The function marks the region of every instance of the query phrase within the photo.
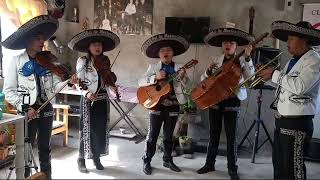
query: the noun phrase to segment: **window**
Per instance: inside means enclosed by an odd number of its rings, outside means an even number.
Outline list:
[[[46,14],[46,2],[42,0],[12,0],[8,1],[1,1],[0,14],[0,38],[1,42],[11,35],[12,33],[16,31],[19,26],[32,18],[41,14]],[[9,50],[2,46],[0,49],[0,77],[6,77],[7,71],[7,67],[11,64],[12,57],[18,55],[25,50]]]
[[[12,58],[12,57],[17,55],[23,52],[25,50],[14,50],[6,49],[6,48],[2,46],[2,52],[2,59],[0,67],[0,74],[2,77],[6,77],[7,71],[8,66],[11,64]],[[0,24],[1,30],[1,42],[5,40],[8,37],[14,32],[18,29],[17,28],[12,21],[8,18],[4,16],[1,16],[1,26]]]

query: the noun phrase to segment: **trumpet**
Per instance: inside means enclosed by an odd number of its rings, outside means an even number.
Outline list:
[[[243,86],[247,87],[248,88],[253,88],[257,85],[262,81],[264,80],[260,77],[255,78],[251,83],[249,81],[254,77],[260,72],[268,67],[268,66],[273,64],[275,67],[276,70],[280,65],[280,63],[276,63],[276,62],[283,52],[280,52],[279,54],[267,63],[265,64],[261,67],[252,75],[246,79],[241,83],[238,86],[239,88]]]

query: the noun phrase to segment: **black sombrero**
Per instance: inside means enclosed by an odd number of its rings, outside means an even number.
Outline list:
[[[177,35],[163,34],[159,34],[150,38],[144,42],[141,48],[142,53],[148,57],[151,58],[159,58],[159,50],[163,47],[170,47],[173,49],[174,55],[175,56],[181,55],[182,54],[187,51],[189,47],[189,43],[186,39],[182,37]]]
[[[51,17],[47,15],[41,15],[36,17],[35,17],[30,20],[17,29],[17,31],[16,31],[5,40],[2,43],[3,46],[9,49],[17,50],[21,49],[25,49],[27,45],[27,41],[33,36],[40,34],[44,36],[46,40],[50,38],[56,31],[59,25],[58,20]]]
[[[320,45],[320,30],[318,30],[312,27],[312,26],[309,22],[303,21],[298,22],[297,24],[293,24],[288,22],[282,21],[274,21],[271,26],[273,36],[282,41],[287,41],[289,35],[301,37],[308,39],[311,43],[312,46],[315,46]]]
[[[234,28],[216,28],[218,29],[214,29],[207,34],[204,39],[204,42],[212,46],[222,47],[221,46],[223,41],[233,41],[237,42],[238,46],[241,46],[249,44],[250,42],[254,40],[254,37],[247,33],[241,30]]]
[[[107,51],[111,51],[119,45],[120,41],[119,37],[114,33],[110,31],[102,29],[91,29],[80,32],[76,35],[69,41],[68,45],[70,49],[82,52],[88,52],[88,48],[91,42],[101,42],[103,46],[103,52]]]

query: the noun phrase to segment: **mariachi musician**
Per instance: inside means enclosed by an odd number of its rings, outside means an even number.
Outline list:
[[[227,140],[227,150],[228,168],[228,172],[232,179],[238,179],[236,160],[237,162],[236,138],[237,122],[240,109],[240,101],[247,98],[247,94],[246,89],[240,88],[236,94],[221,102],[209,108],[209,140],[205,165],[196,172],[200,174],[206,173],[211,171],[215,171],[215,161],[218,150],[220,136],[222,125],[222,119],[224,119],[225,129]],[[244,56],[240,57],[241,73],[240,83],[245,79],[254,73],[254,67],[250,55],[252,47],[249,43],[255,39],[252,36],[245,32],[234,28],[219,28],[211,31],[205,38],[205,42],[211,46],[222,47],[223,54],[217,57],[213,58],[213,62],[209,66],[200,79],[203,80],[211,75],[215,70],[231,60],[235,57],[237,46],[249,45],[245,49]]]
[[[5,94],[5,99],[17,109],[19,113],[23,112],[22,107],[23,103],[29,103],[30,106],[26,113],[30,121],[28,123],[28,136],[32,145],[33,145],[37,132],[40,167],[41,171],[45,173],[48,179],[51,179],[51,160],[50,151],[51,153],[50,143],[53,119],[53,108],[51,103],[45,106],[39,114],[36,110],[41,107],[48,99],[48,97],[52,97],[55,91],[61,87],[61,78],[46,68],[39,65],[37,55],[41,53],[45,42],[54,34],[58,27],[58,21],[47,15],[42,15],[34,18],[25,23],[2,43],[4,47],[15,50],[22,49],[27,49],[23,53],[14,57],[13,58],[8,67],[8,72],[6,78],[5,76],[3,91]],[[18,89],[30,94],[30,102],[23,102],[23,96],[17,92]],[[77,83],[77,78],[74,74],[69,82],[73,84]],[[30,176],[30,168],[25,168],[25,177]],[[51,59],[47,59],[48,63]]]
[[[110,104],[107,92],[109,88],[114,92],[116,92],[116,87],[115,83],[117,78],[113,72],[111,72],[110,61],[108,57],[103,54],[104,52],[111,51],[119,45],[120,41],[119,37],[111,31],[100,29],[90,29],[81,32],[73,37],[68,44],[71,49],[77,51],[84,53],[88,55],[78,58],[76,68],[79,72],[82,68],[86,69],[78,74],[78,78],[85,80],[88,87],[88,90],[83,90],[80,105],[81,112],[80,123],[80,137],[79,154],[77,162],[79,171],[83,173],[88,173],[85,162],[85,159],[92,159],[94,164],[98,170],[103,170],[104,168],[100,161],[100,157],[109,154],[109,134],[110,112]]]
[[[317,111],[317,98],[319,93],[320,67],[320,59],[319,54],[311,47],[320,45],[320,31],[316,29],[308,22],[302,21],[296,24],[283,21],[274,21],[271,26],[273,36],[283,41],[287,42],[288,51],[293,57],[286,65],[282,71],[276,70],[270,67],[260,72],[258,76],[262,77],[264,81],[270,80],[278,85],[276,93],[276,97],[272,107],[275,111],[275,124],[273,154],[274,179],[306,179],[306,167],[304,163],[304,156],[308,149],[308,145],[313,133],[313,120],[314,116]]]
[[[189,46],[189,42],[184,38],[176,35],[158,34],[146,40],[142,46],[142,51],[148,58],[160,58],[160,62],[149,65],[147,71],[139,81],[139,87],[153,85],[157,83],[157,81],[165,80],[170,75],[179,70],[179,80],[175,79],[171,84],[173,90],[170,96],[164,99],[155,109],[150,111],[150,121],[149,130],[146,141],[145,153],[143,157],[143,172],[148,175],[152,174],[151,160],[155,153],[156,149],[156,144],[161,128],[162,124],[164,124],[163,129],[163,143],[164,145],[163,166],[177,172],[182,171],[174,163],[171,155],[173,147],[173,132],[176,124],[180,109],[179,108],[180,104],[184,104],[186,102],[186,98],[183,93],[184,87],[188,85],[189,81],[185,69],[179,69],[183,66],[172,61],[173,56],[178,56],[188,50]]]

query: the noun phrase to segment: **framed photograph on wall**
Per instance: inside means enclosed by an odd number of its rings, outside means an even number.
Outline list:
[[[152,34],[153,0],[94,0],[94,28],[102,29],[106,29],[116,33],[117,34],[148,35]]]

